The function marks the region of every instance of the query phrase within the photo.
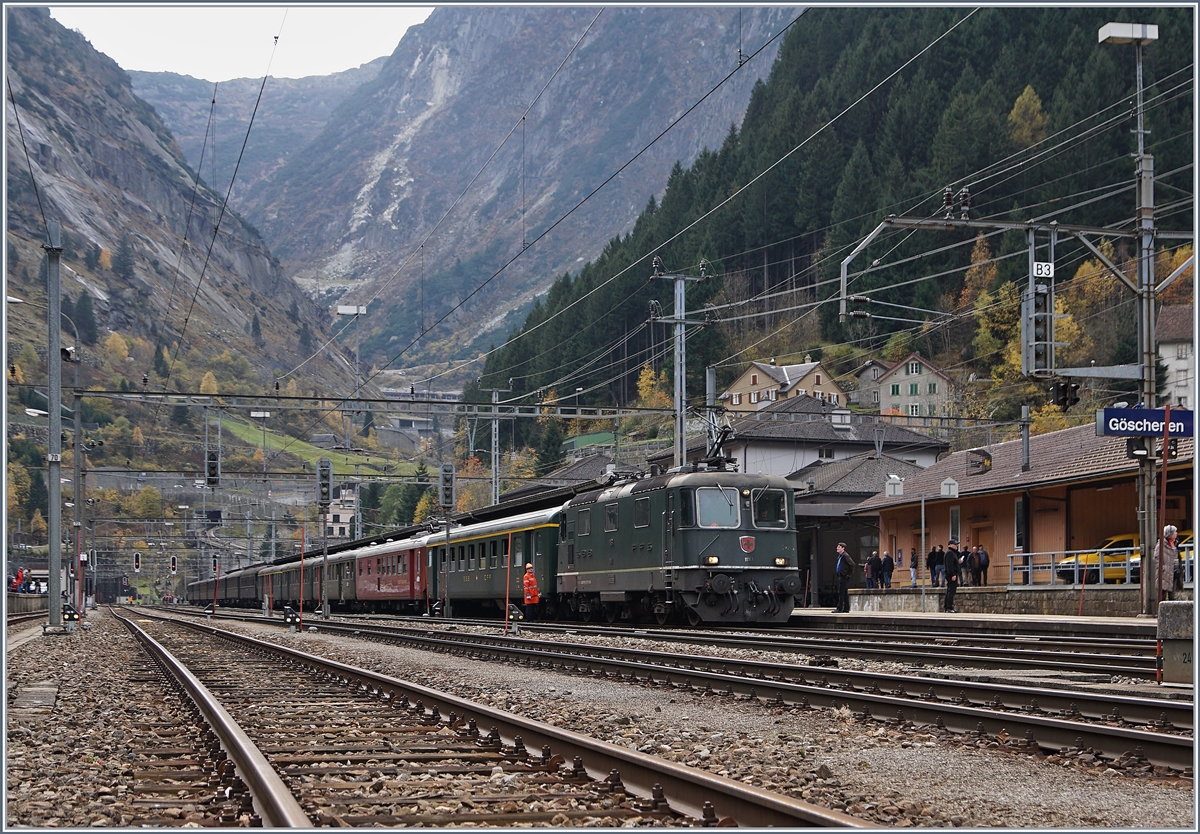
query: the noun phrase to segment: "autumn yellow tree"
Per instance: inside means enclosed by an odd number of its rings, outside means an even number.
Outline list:
[[[124,337],[117,333],[113,333],[105,340],[104,347],[104,352],[110,363],[115,367],[117,367],[126,361],[129,355],[128,345]]]
[[[36,508],[30,522],[30,535],[32,543],[37,544],[45,544],[47,541],[47,524],[43,516],[40,508]]]
[[[105,270],[110,270],[112,267],[112,254],[110,250],[106,248],[102,248],[99,255],[98,261],[98,265]]]
[[[207,371],[202,378],[200,386],[200,393],[207,395],[216,395],[218,391],[217,381],[215,376],[212,371]]]
[[[1042,107],[1042,102],[1031,85],[1027,85],[1016,101],[1008,116],[1009,138],[1017,148],[1027,148],[1045,139],[1048,118]]]
[[[1156,297],[1161,303],[1175,305],[1190,305],[1194,303],[1194,265],[1183,272]],[[1155,275],[1157,281],[1163,281],[1175,272],[1193,253],[1193,247],[1188,244],[1177,249],[1160,252],[1156,258]]]
[[[10,520],[21,517],[21,509],[28,499],[31,486],[30,476],[25,466],[16,462],[10,462],[7,467],[7,490],[6,503],[8,516]]]
[[[432,515],[434,506],[433,492],[426,492],[421,497],[418,502],[414,512],[414,524],[420,523]]]

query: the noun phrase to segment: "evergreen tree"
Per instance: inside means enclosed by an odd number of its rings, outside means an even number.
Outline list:
[[[130,283],[134,277],[134,249],[128,234],[122,234],[112,259],[112,271],[118,278]]]
[[[49,492],[42,473],[34,470],[30,475],[30,484],[24,508],[24,516],[29,519],[39,512],[44,516],[48,514]]]
[[[84,259],[85,267],[90,271],[94,271],[98,268],[101,249],[93,243],[89,243],[85,248],[84,253]]]
[[[536,471],[539,476],[543,476],[559,467],[563,458],[561,447],[565,439],[558,419],[549,421],[544,431],[541,443],[539,444],[536,462]]]
[[[167,357],[167,351],[165,346],[161,346],[155,349],[154,356],[153,365],[155,373],[162,379],[166,379],[169,374],[169,365]]]
[[[98,326],[94,311],[92,298],[87,291],[82,291],[74,306],[74,319],[82,342],[87,345],[95,345],[98,341],[99,333]]]
[[[251,334],[256,343],[260,345],[263,343],[262,331],[258,314],[259,313],[255,312],[252,319],[251,328]]]

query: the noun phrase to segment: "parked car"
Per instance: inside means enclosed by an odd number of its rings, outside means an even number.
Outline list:
[[[1083,582],[1087,584],[1096,584],[1099,580],[1099,569],[1102,561],[1105,583],[1126,582],[1127,575],[1134,584],[1140,580],[1140,556],[1136,550],[1140,545],[1140,535],[1135,533],[1110,536],[1102,540],[1093,552],[1083,552],[1065,558],[1057,563],[1055,571],[1060,580],[1067,583]]]

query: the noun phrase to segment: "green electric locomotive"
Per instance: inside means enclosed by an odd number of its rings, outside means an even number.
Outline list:
[[[706,623],[784,623],[789,618],[801,589],[797,563],[797,544],[792,490],[783,477],[710,470],[667,474],[620,482],[576,496],[563,507],[560,520],[556,590],[558,604],[586,621],[599,616],[607,620]]]

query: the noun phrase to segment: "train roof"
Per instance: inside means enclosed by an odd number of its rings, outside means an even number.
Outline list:
[[[557,525],[563,506],[560,505],[488,521],[451,528],[449,533],[450,541],[455,541],[484,536],[515,532],[540,526]],[[428,536],[427,545],[432,547],[446,541],[445,531]]]
[[[667,488],[716,486],[754,489],[771,488],[791,491],[794,487],[783,477],[778,475],[741,473],[721,470],[676,472],[633,480],[617,482],[609,486],[581,494],[570,501],[568,506],[579,506],[606,501],[612,501],[620,498]]]

